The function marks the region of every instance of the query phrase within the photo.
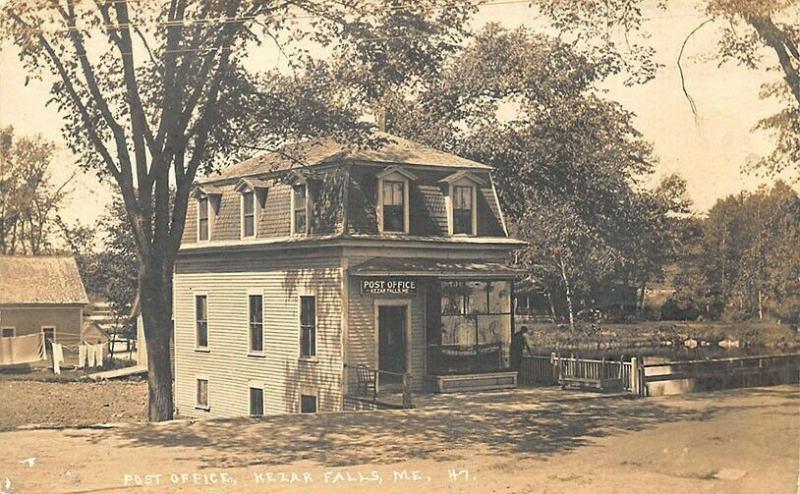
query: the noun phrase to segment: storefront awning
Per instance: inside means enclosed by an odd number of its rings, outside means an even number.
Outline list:
[[[476,260],[447,260],[396,258],[373,258],[361,264],[356,265],[350,268],[350,274],[357,276],[381,277],[402,276],[449,278],[489,279],[496,278],[511,278],[524,272],[520,269],[511,267],[501,262]]]

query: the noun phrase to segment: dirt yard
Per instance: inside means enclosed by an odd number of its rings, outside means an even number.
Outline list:
[[[101,423],[143,422],[146,418],[147,387],[145,382],[51,382],[12,380],[0,380],[0,431],[10,430],[21,426],[83,426]]]
[[[511,392],[440,396],[426,399],[418,410],[271,417],[261,420],[178,421],[165,424],[130,424],[108,429],[20,430],[0,433],[0,481],[18,493],[139,492],[402,493],[618,493],[792,493],[797,491],[800,427],[800,390],[792,385],[638,400],[568,393],[552,389],[524,389]],[[107,391],[129,392],[131,388],[105,385]]]

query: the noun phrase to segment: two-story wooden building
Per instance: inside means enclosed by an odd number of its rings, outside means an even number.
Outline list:
[[[383,388],[403,374],[410,375],[414,390],[514,385],[516,375],[508,372],[508,349],[513,323],[512,306],[514,270],[508,267],[511,251],[524,243],[508,237],[489,167],[390,135],[378,148],[351,149],[326,139],[306,142],[286,152],[264,154],[225,169],[220,175],[200,181],[194,191],[174,278],[176,406],[180,415],[234,416],[341,410],[359,387],[359,369],[380,369],[379,384]]]

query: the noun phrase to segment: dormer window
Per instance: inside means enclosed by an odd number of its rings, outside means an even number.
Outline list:
[[[242,238],[256,237],[256,219],[255,192],[252,190],[246,190],[241,193],[241,223],[242,227],[241,234]]]
[[[382,202],[382,227],[384,232],[405,232],[405,217],[406,203],[405,198],[406,192],[405,182],[401,181],[396,181],[384,180],[382,188],[383,193]]]
[[[197,185],[192,193],[192,197],[196,199],[197,211],[197,223],[196,225],[198,241],[206,241],[211,240],[214,223],[214,218],[219,209],[221,200],[221,192],[218,188],[208,185]]]
[[[198,198],[198,241],[207,241],[210,237],[210,204],[208,196],[205,196]]]
[[[474,211],[473,197],[474,191],[474,187],[470,185],[457,185],[453,187],[453,195],[452,199],[453,203],[453,234],[463,234],[474,235],[473,221]]]
[[[379,233],[409,233],[409,181],[416,180],[416,176],[397,166],[391,166],[379,174],[377,214]]]
[[[303,184],[298,184],[293,187],[292,200],[292,234],[308,234],[308,201],[307,186],[304,182]]]
[[[259,209],[259,203],[262,209],[266,201],[266,195],[269,187],[268,183],[264,180],[250,177],[252,178],[241,178],[235,189],[240,195],[240,234],[241,238],[253,238],[257,236],[257,216]]]
[[[478,187],[486,184],[485,180],[467,171],[459,171],[439,181],[446,189],[446,205],[448,212],[448,230],[451,235],[477,235],[477,195]]]

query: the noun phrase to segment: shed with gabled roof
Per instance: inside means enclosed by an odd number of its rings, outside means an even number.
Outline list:
[[[74,257],[56,256],[0,256],[0,337],[20,336],[29,334],[44,333],[49,340],[76,344],[81,340],[84,307],[88,304],[88,298]]]

